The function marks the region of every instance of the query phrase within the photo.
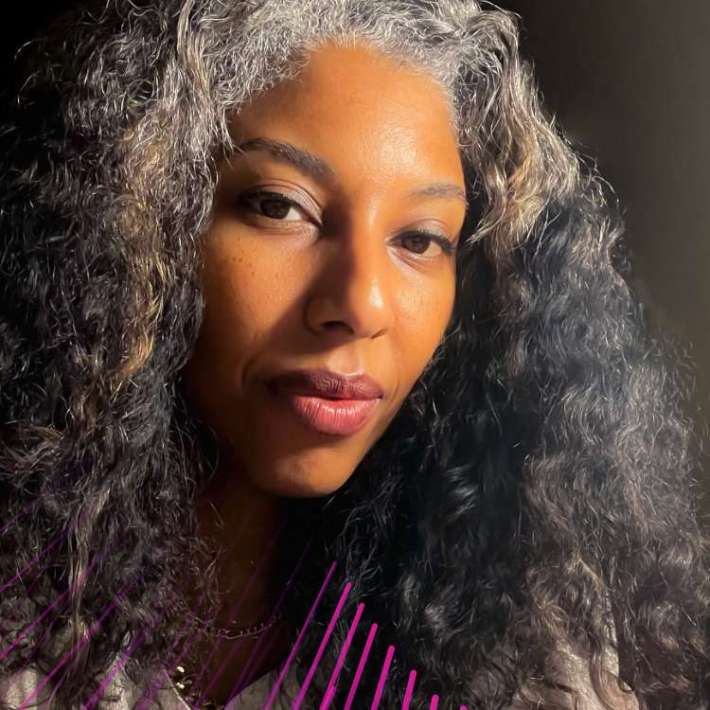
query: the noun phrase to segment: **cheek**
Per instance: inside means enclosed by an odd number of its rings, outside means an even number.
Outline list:
[[[407,364],[408,384],[412,384],[418,378],[440,343],[450,319],[452,313],[455,289],[454,278],[440,282],[436,287],[403,290],[399,302],[399,314],[398,323],[399,335],[398,340],[401,362]]]
[[[290,305],[298,295],[295,290],[297,280],[293,268],[282,260],[271,258],[270,253],[249,248],[249,241],[237,247],[237,240],[233,237],[229,240],[215,238],[209,246],[203,278],[203,287],[206,303],[205,314],[200,339],[211,346],[213,360],[241,361],[264,346],[273,336],[274,330],[285,317]]]
[[[284,328],[298,293],[298,275],[286,260],[275,258],[269,249],[260,249],[248,239],[232,230],[222,233],[216,230],[209,234],[205,244],[204,265],[201,277],[205,306],[200,332],[191,358],[184,371],[186,390],[192,405],[211,426],[220,431],[229,418],[237,416],[239,403],[247,394],[249,368],[263,352],[277,345],[279,328]]]

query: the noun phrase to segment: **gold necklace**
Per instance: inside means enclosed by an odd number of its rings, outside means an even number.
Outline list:
[[[228,631],[231,626],[215,628],[211,633],[215,637],[226,640],[235,640],[240,638],[256,636],[274,625],[283,618],[283,610],[279,610],[264,621],[252,625],[248,627],[240,628],[233,632]]]
[[[264,621],[231,632],[224,628],[219,628],[212,630],[211,635],[224,640],[235,640],[242,638],[257,636],[273,626],[283,618],[283,610],[279,610]],[[172,681],[178,693],[185,702],[192,703],[198,701],[198,693],[193,689],[194,679],[186,670],[182,664],[177,664],[170,675]],[[226,704],[218,704],[206,699],[201,706],[200,710],[224,710]]]
[[[194,703],[198,700],[198,693],[190,689],[194,681],[187,673],[184,666],[178,664],[174,669],[171,675],[171,679],[176,690],[181,699],[187,703],[192,708]],[[200,710],[223,710],[227,705],[215,703],[209,700],[204,700],[201,706]]]

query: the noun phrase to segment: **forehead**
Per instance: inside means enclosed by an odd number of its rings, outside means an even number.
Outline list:
[[[434,175],[443,179],[463,181],[456,134],[453,127],[449,100],[443,88],[425,73],[397,62],[369,46],[340,46],[328,44],[311,51],[299,75],[270,89],[245,106],[233,120],[232,131],[238,142],[256,137],[266,136],[286,140],[309,149],[326,159],[340,175],[369,173],[371,180],[390,178],[405,173],[413,178],[429,179]]]

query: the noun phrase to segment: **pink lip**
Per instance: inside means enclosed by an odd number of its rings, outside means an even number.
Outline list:
[[[285,402],[302,422],[314,430],[324,434],[339,435],[350,435],[356,433],[364,426],[381,399],[357,399],[353,400],[341,399],[337,400],[314,396],[301,395],[292,392],[278,391],[277,396]]]
[[[325,369],[305,369],[286,372],[272,378],[268,383],[272,388],[306,395],[317,396],[333,399],[375,399],[383,396],[383,390],[375,380],[365,374],[345,375]]]
[[[366,375],[344,375],[323,369],[286,372],[268,381],[269,388],[281,401],[285,402],[302,423],[321,433],[335,435],[350,435],[360,430],[372,415],[383,395],[383,390],[374,380]]]

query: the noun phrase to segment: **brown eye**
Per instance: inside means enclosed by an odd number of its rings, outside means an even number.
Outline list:
[[[258,200],[264,215],[276,219],[282,219],[286,217],[291,208],[291,205],[281,199],[265,197]]]
[[[274,220],[287,222],[298,221],[303,217],[304,212],[303,208],[299,204],[280,193],[269,191],[254,191],[241,196],[239,200],[239,205],[243,208],[253,211],[260,215]],[[285,219],[292,211],[295,213],[293,217]]]
[[[442,253],[449,254],[454,253],[455,247],[451,241],[445,237],[441,235],[424,231],[412,231],[404,234],[399,237],[399,241],[406,248],[414,253],[421,255],[425,254],[429,257],[435,257]],[[427,253],[434,244],[434,251],[430,254]]]

